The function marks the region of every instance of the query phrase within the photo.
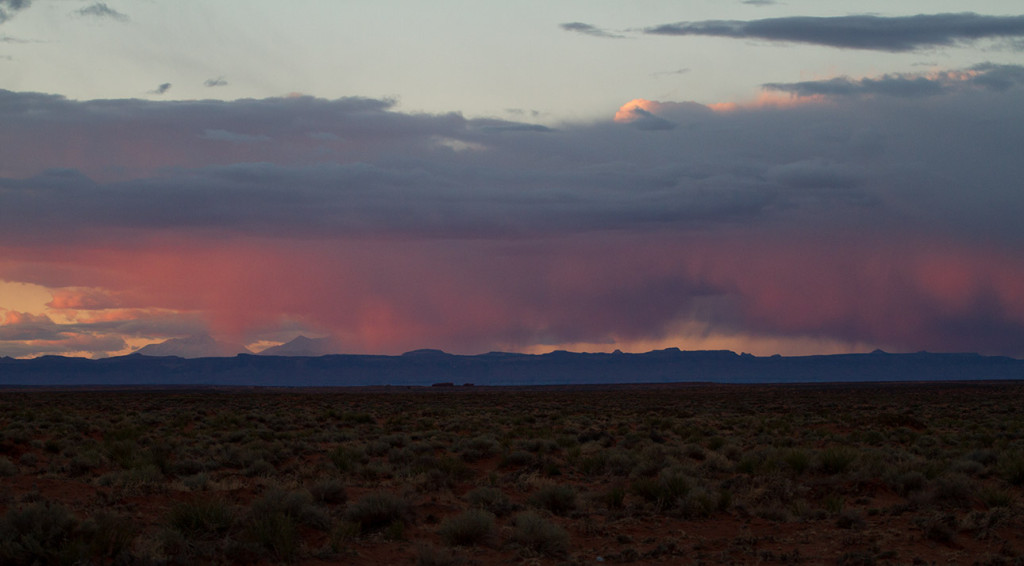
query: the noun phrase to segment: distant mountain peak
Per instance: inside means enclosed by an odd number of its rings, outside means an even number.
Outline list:
[[[315,338],[310,338],[300,335],[288,342],[262,350],[258,355],[274,356],[316,357],[340,353],[340,349],[336,341],[331,337]]]
[[[253,353],[241,344],[219,341],[208,335],[195,335],[181,338],[173,338],[160,343],[150,344],[141,348],[133,353],[148,356],[175,356],[183,358],[230,357],[242,353]]]

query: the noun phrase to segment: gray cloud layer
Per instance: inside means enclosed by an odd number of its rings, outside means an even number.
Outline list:
[[[644,111],[634,124],[572,125],[556,130],[524,123],[466,119],[456,115],[412,115],[392,112],[388,101],[361,99],[322,100],[310,98],[162,103],[137,100],[75,102],[54,96],[0,91],[0,117],[6,125],[0,139],[8,150],[0,158],[0,170],[23,170],[27,176],[0,178],[4,204],[0,232],[9,240],[59,239],[79,230],[119,227],[190,227],[315,236],[349,234],[500,238],[545,233],[669,226],[684,228],[694,223],[748,220],[814,202],[823,207],[914,198],[915,191],[931,193],[929,202],[971,200],[958,183],[976,185],[980,193],[1005,197],[1024,171],[1016,155],[1023,112],[1019,103],[1024,67],[980,66],[964,80],[892,77],[766,85],[770,88],[801,94],[841,95],[852,100],[843,106],[799,108],[758,113],[714,114],[694,105],[666,106],[659,115]],[[922,109],[856,97],[872,94],[915,96],[945,94],[942,104]],[[170,161],[147,171],[132,171],[136,161],[165,157]],[[912,185],[893,193],[892,179],[910,176]],[[66,168],[29,173],[33,161]],[[1014,198],[999,209],[1022,212],[1020,199]],[[75,143],[86,129],[91,133],[88,147]],[[985,218],[989,230],[1002,224],[995,218]],[[46,126],[59,116],[64,127]],[[941,124],[958,124],[956,134]],[[906,132],[923,132],[908,140]]]
[[[813,44],[841,48],[902,52],[926,47],[945,46],[987,38],[1024,38],[1024,16],[991,16],[972,13],[959,13],[894,17],[863,15],[832,17],[793,17],[773,18],[749,21],[717,20],[672,23],[646,28],[644,33],[662,35],[697,35],[756,39]]]
[[[903,97],[917,97],[938,95],[961,89],[968,86],[994,90],[1004,90],[1017,86],[1024,85],[1024,67],[1013,65],[1000,65],[985,64],[976,66],[964,73],[942,74],[932,77],[907,74],[897,74],[887,75],[877,78],[865,78],[856,80],[844,77],[818,81],[806,81],[794,83],[769,83],[762,86],[769,90],[787,92],[802,96],[824,95],[830,96],[879,95]]]
[[[850,99],[841,106],[811,106],[754,113],[715,114],[696,104],[666,105],[657,115],[637,108],[633,124],[568,125],[556,130],[526,123],[466,119],[458,115],[411,115],[391,111],[391,102],[365,99],[287,99],[162,102],[123,100],[74,102],[54,96],[0,91],[0,117],[5,123],[0,169],[25,173],[0,179],[4,204],[0,233],[9,241],[55,240],[78,232],[118,228],[179,227],[316,237],[359,234],[449,238],[512,238],[579,231],[664,228],[685,229],[696,224],[770,219],[795,207],[829,209],[887,202],[890,212],[928,194],[937,225],[948,220],[938,203],[952,205],[964,230],[1017,230],[1009,212],[1024,213],[1021,200],[1008,191],[1024,173],[1015,152],[1020,146],[1022,67],[978,66],[961,80],[904,76],[766,85],[770,89]],[[859,97],[877,94],[895,95],[894,100],[930,95],[944,102],[924,108]],[[33,163],[65,167],[31,173]],[[967,185],[977,187],[978,198],[962,191]],[[139,159],[151,164],[148,170],[137,170]],[[91,144],[77,145],[86,130]],[[59,117],[63,127],[46,126]],[[991,202],[1002,202],[993,215]],[[956,133],[942,125],[957,124]]]

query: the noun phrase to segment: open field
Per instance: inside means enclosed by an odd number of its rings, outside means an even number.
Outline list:
[[[1024,382],[743,386],[704,385],[553,388],[450,387],[301,390],[0,390],[0,564],[377,564],[585,564],[623,562],[689,564],[1024,564]]]

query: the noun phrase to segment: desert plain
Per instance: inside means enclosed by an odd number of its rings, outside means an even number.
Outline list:
[[[463,386],[306,389],[269,388],[7,389],[0,391],[0,565],[358,564],[479,565],[504,564],[1023,564],[1024,556],[1024,382],[1011,382],[758,385],[684,384],[516,388]]]

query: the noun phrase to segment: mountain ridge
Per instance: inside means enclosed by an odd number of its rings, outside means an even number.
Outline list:
[[[295,386],[359,386],[374,385],[419,386],[440,383],[487,385],[555,385],[699,382],[732,383],[780,383],[918,381],[1024,380],[1024,360],[999,356],[984,356],[974,353],[871,353],[762,357],[728,351],[690,351],[673,348],[642,353],[579,353],[560,351],[543,354],[492,353],[475,355],[450,354],[437,350],[415,350],[400,356],[345,354],[315,356],[263,356],[243,353],[232,357],[185,358],[176,356],[150,356],[137,354],[96,360],[55,356],[24,360],[0,357],[0,385],[34,386],[117,385],[207,385],[284,387]]]

